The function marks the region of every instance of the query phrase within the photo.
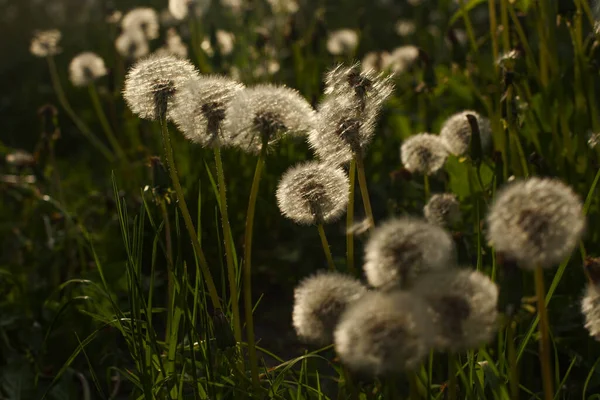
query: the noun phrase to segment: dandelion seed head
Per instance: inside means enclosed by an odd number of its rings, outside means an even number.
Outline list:
[[[505,186],[497,196],[487,216],[487,237],[497,251],[519,263],[522,268],[551,267],[558,264],[566,258],[577,245],[585,230],[585,219],[582,213],[582,204],[580,198],[566,185],[557,179],[539,178],[535,177],[524,180],[516,181]]]
[[[349,178],[343,169],[314,161],[309,161],[290,168],[284,174],[279,183],[276,194],[278,204],[282,214],[299,224],[307,225],[324,224],[335,222],[345,213],[349,197]]]
[[[441,169],[444,165],[448,156],[448,151],[444,142],[439,136],[427,133],[421,133],[407,138],[401,146],[401,160],[405,168],[412,173],[417,172],[426,175],[432,175]]]
[[[231,54],[234,48],[235,42],[235,35],[231,32],[218,29],[215,34],[217,43],[219,47],[221,54],[226,55]]]
[[[60,53],[61,50],[58,44],[62,36],[61,31],[54,29],[50,30],[42,31],[36,31],[33,36],[30,47],[30,53],[38,57],[46,57],[55,55]]]
[[[132,112],[141,118],[153,120],[166,116],[171,107],[174,94],[187,81],[198,76],[196,69],[189,61],[179,59],[173,56],[153,55],[137,62],[127,73],[123,94],[125,100]]]
[[[7,164],[12,165],[16,167],[25,167],[35,165],[36,161],[35,157],[31,154],[23,150],[17,150],[10,153],[5,156],[5,160]]]
[[[296,13],[299,9],[299,3],[295,0],[267,0],[271,7],[274,14],[292,14]]]
[[[137,60],[149,54],[150,48],[147,40],[141,31],[136,30],[134,31],[126,31],[120,34],[115,41],[115,48],[120,55],[130,60]]]
[[[401,46],[393,50],[389,55],[386,60],[385,69],[392,71],[395,75],[399,75],[403,73],[408,71],[418,59],[420,53],[419,49],[415,46],[411,45],[404,45],[406,46]]]
[[[296,288],[294,292],[294,305],[292,317],[294,327],[299,337],[306,341],[319,344],[332,344],[334,330],[341,315],[348,305],[358,300],[367,293],[366,287],[359,281],[350,276],[335,272],[321,272],[303,280]]]
[[[159,34],[159,18],[158,14],[154,9],[147,7],[139,7],[131,10],[124,15],[121,21],[121,26],[124,32],[140,31],[146,39],[150,40],[158,38]]]
[[[183,20],[191,13],[197,16],[200,16],[204,14],[210,5],[211,1],[209,0],[169,0],[169,11],[174,18],[178,20]]]
[[[170,110],[170,117],[187,139],[202,146],[219,145],[225,144],[222,137],[222,125],[227,107],[237,92],[243,89],[243,85],[229,78],[222,76],[203,76],[190,79],[184,83],[174,96],[173,105]]]
[[[69,66],[69,71],[70,79],[74,86],[78,86],[80,87],[88,85],[97,79],[106,75],[107,71],[104,61],[100,56],[92,52],[84,52],[73,58]]]
[[[591,337],[600,342],[600,285],[592,283],[588,283],[583,297],[581,301],[581,311],[585,319],[585,327],[588,331]]]
[[[446,269],[456,264],[456,254],[454,242],[450,234],[440,227],[428,223],[424,220],[412,217],[402,217],[389,220],[378,226],[373,231],[365,246],[365,260],[364,269],[367,280],[373,287],[398,286],[405,288],[412,286],[422,275],[437,271]]]
[[[467,154],[469,152],[472,134],[471,127],[466,115],[472,115],[476,118],[479,129],[481,146],[482,150],[488,149],[491,143],[492,136],[490,123],[488,119],[473,111],[467,110],[450,116],[443,124],[440,132],[440,136],[445,142],[450,152],[458,156]]]
[[[233,145],[247,151],[259,153],[265,143],[269,148],[285,136],[306,134],[315,128],[315,113],[311,106],[296,90],[283,86],[278,86],[270,84],[263,84],[248,88],[236,93],[226,113],[224,124],[224,130],[228,141]]]
[[[493,339],[497,329],[497,319],[498,287],[485,275],[479,272],[465,269],[451,269],[446,271],[429,274],[422,277],[413,287],[412,292],[424,299],[432,310],[433,319],[438,329],[435,341],[436,348],[440,350],[449,350],[455,352],[479,348],[481,345],[489,343]]]
[[[395,27],[395,31],[399,36],[404,37],[409,36],[415,33],[416,29],[416,25],[414,21],[406,19],[401,19],[396,22]]]
[[[183,59],[187,58],[188,54],[188,48],[174,28],[168,28],[167,34],[166,45],[158,49],[155,53],[164,56],[171,55]]]
[[[431,197],[424,208],[424,215],[427,221],[433,224],[444,227],[452,226],[458,223],[461,219],[460,204],[456,196],[451,193],[446,193],[442,194],[436,194]]]
[[[333,55],[346,55],[350,54],[355,50],[358,45],[358,35],[355,30],[347,29],[342,29],[340,30],[334,31],[329,34],[326,46],[328,51]]]
[[[335,349],[342,363],[352,371],[371,376],[383,376],[400,372],[414,370],[428,353],[433,340],[434,327],[429,317],[425,303],[419,298],[404,292],[370,292],[354,303],[342,314],[334,334]]]

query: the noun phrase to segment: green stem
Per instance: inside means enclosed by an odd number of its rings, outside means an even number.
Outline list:
[[[234,335],[237,343],[241,343],[242,339],[238,294],[238,290],[233,252],[234,247],[232,235],[229,221],[226,194],[226,187],[222,159],[219,144],[214,149],[215,161],[216,165],[220,203],[220,208],[222,220],[222,226],[224,238],[224,242],[229,283],[234,327]]]
[[[551,361],[551,354],[549,334],[549,325],[547,311],[545,303],[545,288],[543,271],[542,267],[537,266],[535,270],[535,283],[537,302],[539,321],[538,327],[540,335],[539,350],[540,348],[540,360],[544,393],[544,400],[552,400],[554,396]]]
[[[118,155],[122,160],[126,161],[125,153],[119,142],[116,137],[109,123],[106,115],[102,107],[101,103],[95,84],[92,82],[89,86],[89,92],[92,102],[105,134],[113,149]]]
[[[499,56],[499,52],[497,34],[497,21],[496,0],[489,0],[488,3],[489,18],[490,24],[490,35],[492,46],[492,50],[494,70],[495,70],[497,74],[498,66],[496,62]]]
[[[427,202],[429,200],[431,191],[430,190],[430,184],[429,177],[426,173],[424,176],[424,190],[425,202]]]
[[[258,362],[256,351],[253,318],[253,310],[251,284],[251,266],[252,246],[253,228],[256,204],[262,171],[265,161],[267,148],[264,144],[257,162],[250,194],[246,219],[243,275],[244,297],[244,302],[246,321],[246,329],[249,359],[250,363],[252,382],[255,388],[259,387]]]
[[[165,340],[169,340],[172,321],[173,313],[173,305],[172,307],[174,285],[173,280],[174,266],[172,256],[172,243],[170,223],[164,199],[159,202],[164,224],[166,249],[167,269],[167,319]]]
[[[409,383],[409,399],[412,400],[419,400],[420,396],[418,386],[417,376],[416,372],[409,372],[408,371],[407,376]]]
[[[507,332],[508,359],[509,363],[509,372],[511,400],[518,400],[519,396],[519,369],[515,341],[516,322],[511,319],[509,322]]]
[[[365,212],[368,222],[369,228],[372,228],[374,225],[374,220],[367,186],[367,182],[365,172],[364,162],[361,154],[357,154],[354,158],[356,162],[358,177],[359,185],[363,202]]]
[[[349,172],[349,180],[350,184],[349,195],[349,199],[347,207],[346,224],[346,253],[347,269],[350,274],[355,275],[356,271],[354,265],[354,226],[353,228],[354,220],[354,210],[355,188],[356,164],[355,160],[353,158],[350,163]]]
[[[96,137],[82,120],[76,115],[67,99],[60,83],[59,77],[53,57],[49,56],[47,59],[53,87],[59,102],[64,110],[79,130],[90,142],[99,151],[100,151],[109,162],[113,161],[114,157],[110,150]]]
[[[324,229],[322,224],[318,224],[317,226],[322,245],[324,250],[328,265],[330,270],[335,271],[336,269],[335,265]]]
[[[160,118],[162,138],[166,157],[172,182],[185,225],[191,240],[201,270],[214,308],[216,310],[221,308],[217,290],[213,280],[204,254],[202,249],[187,206],[182,188],[177,174],[170,137],[167,126],[166,116]]]
[[[463,19],[471,47],[474,54],[476,54],[478,50],[477,42],[476,41],[473,27],[467,10],[464,1],[461,1],[461,10]]]
[[[448,353],[448,393],[447,400],[458,400],[457,391],[457,383],[456,356],[452,353]]]

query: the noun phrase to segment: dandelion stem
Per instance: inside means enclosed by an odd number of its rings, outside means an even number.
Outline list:
[[[255,344],[254,328],[252,311],[253,311],[251,284],[251,267],[252,245],[253,229],[255,209],[262,171],[265,161],[267,148],[264,144],[257,162],[250,194],[246,219],[245,232],[244,262],[243,269],[244,302],[246,321],[246,329],[249,359],[250,363],[252,382],[255,388],[259,386],[258,367],[258,363]]]
[[[112,162],[114,158],[110,150],[96,137],[82,120],[76,115],[67,99],[60,83],[59,77],[53,57],[50,55],[47,59],[53,87],[59,102],[67,114],[79,130],[102,155],[110,162]]]
[[[447,400],[458,400],[457,393],[457,380],[456,373],[457,375],[456,365],[457,361],[454,353],[448,353],[448,393]]]
[[[234,328],[234,335],[237,343],[241,343],[242,338],[238,294],[238,288],[237,284],[233,253],[233,242],[229,220],[228,213],[226,193],[226,186],[220,148],[217,144],[214,149],[214,153],[217,173],[221,215],[227,267],[230,290]]]
[[[374,220],[368,191],[366,178],[363,157],[359,154],[354,157],[356,163],[360,190],[367,219],[368,219],[369,228],[374,227]]]
[[[105,134],[113,149],[118,155],[122,160],[126,161],[125,153],[114,134],[114,133],[109,123],[106,115],[102,107],[98,93],[95,84],[92,82],[89,86],[89,92],[92,102]]]
[[[328,242],[324,229],[322,224],[318,224],[317,226],[319,234],[325,254],[329,268],[330,270],[335,271],[336,269]]]
[[[409,387],[409,399],[412,400],[419,400],[420,398],[418,386],[417,375],[415,372],[410,372],[406,375],[408,375]]]
[[[349,172],[349,181],[350,185],[349,190],[349,199],[347,207],[346,224],[346,259],[348,272],[354,275],[356,272],[354,265],[354,234],[353,232],[354,216],[355,182],[356,170],[356,163],[353,158],[350,163]]]
[[[424,190],[425,202],[427,202],[429,200],[430,196],[430,185],[429,176],[425,174],[424,177]]]
[[[162,116],[160,119],[163,143],[172,183],[174,187],[179,207],[181,211],[183,219],[195,252],[201,270],[215,311],[221,309],[221,307],[217,291],[204,254],[202,249],[187,206],[184,195],[183,190],[179,181],[174,159],[169,132],[168,131],[166,117]]]
[[[540,360],[544,393],[544,400],[552,400],[554,396],[550,353],[549,326],[547,311],[545,304],[545,290],[543,270],[541,266],[537,266],[535,270],[535,283],[539,321],[538,327],[540,335],[539,350],[540,348]]]
[[[165,340],[169,340],[173,314],[172,303],[173,293],[174,287],[173,280],[174,266],[172,256],[172,243],[170,223],[164,199],[160,200],[160,205],[161,213],[163,218],[164,224],[166,248],[167,270],[167,319]]]
[[[511,318],[509,321],[507,332],[507,339],[509,368],[509,372],[511,400],[518,400],[519,396],[519,370],[516,350],[515,341],[516,322]]]

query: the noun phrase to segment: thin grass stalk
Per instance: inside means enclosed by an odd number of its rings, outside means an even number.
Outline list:
[[[408,380],[409,384],[409,399],[412,400],[418,400],[421,398],[419,393],[417,376],[416,372],[408,372],[407,375]]]
[[[89,92],[94,108],[99,119],[105,134],[113,149],[120,159],[126,161],[126,156],[124,151],[116,137],[112,129],[105,113],[102,107],[101,103],[95,84],[92,82],[88,87]]]
[[[477,53],[478,49],[477,43],[476,41],[473,27],[465,5],[466,1],[462,0],[460,3],[461,10],[463,22],[464,22],[467,33],[471,47],[473,53]]]
[[[538,326],[540,337],[540,341],[539,345],[540,353],[539,355],[544,393],[544,400],[552,400],[554,396],[553,383],[553,378],[551,362],[551,354],[549,334],[549,324],[546,306],[545,303],[545,288],[543,271],[542,267],[538,266],[535,269],[535,283],[539,322]]]
[[[180,182],[178,176],[174,159],[170,136],[168,130],[166,117],[162,116],[160,120],[163,143],[172,183],[174,187],[180,210],[197,258],[211,299],[212,304],[215,310],[221,309],[218,293],[208,266],[205,256],[202,249],[188,209]]]
[[[509,23],[508,12],[509,0],[500,0],[501,8],[501,12],[502,34],[502,48],[504,53],[510,52],[510,27]]]
[[[372,228],[374,225],[374,220],[370,200],[368,190],[366,177],[365,172],[364,161],[361,154],[357,154],[354,158],[356,162],[358,177],[359,185],[363,202],[365,212],[368,222],[369,228]]]
[[[458,400],[457,391],[457,383],[458,385],[457,376],[457,370],[456,365],[457,361],[455,353],[448,353],[448,393],[447,400]]]
[[[497,34],[498,27],[497,24],[497,19],[496,0],[488,0],[489,21],[490,25],[490,35],[492,46],[493,63],[495,71],[498,72],[498,66],[496,62],[499,56],[499,52]]]
[[[238,295],[237,276],[234,263],[234,258],[233,253],[234,245],[229,221],[226,194],[226,186],[220,148],[217,144],[214,149],[214,153],[217,173],[218,186],[220,201],[220,207],[225,250],[232,309],[234,329],[234,335],[236,342],[241,343],[242,339],[242,334]]]
[[[346,259],[348,272],[354,275],[356,271],[354,264],[354,211],[355,189],[356,163],[353,158],[350,163],[349,172],[349,180],[350,184],[349,193],[349,199],[347,207],[346,222]]]
[[[67,99],[61,85],[55,62],[52,56],[47,57],[52,84],[56,95],[62,107],[79,130],[89,141],[109,162],[113,161],[114,157],[110,150],[97,138],[83,121],[76,114]]]
[[[244,303],[246,322],[246,328],[248,351],[251,373],[252,382],[255,389],[259,387],[258,364],[255,341],[253,318],[253,310],[251,284],[251,267],[252,247],[253,231],[256,203],[263,168],[265,162],[267,146],[263,145],[261,152],[257,161],[249,199],[245,228],[245,237],[244,256],[243,275]]]
[[[328,241],[322,224],[318,224],[317,226],[319,234],[324,251],[327,260],[328,266],[330,270],[335,271],[336,269]]]
[[[167,320],[165,336],[166,340],[169,339],[173,313],[173,294],[174,286],[173,279],[174,267],[172,255],[172,242],[170,222],[164,200],[160,200],[160,208],[164,223],[165,237],[165,254],[167,261]]]
[[[430,183],[429,176],[426,174],[425,173],[423,180],[424,178],[424,192],[425,202],[427,202],[429,200],[431,191],[430,190]]]
[[[516,322],[511,318],[508,325],[507,330],[507,344],[508,350],[509,372],[509,383],[511,396],[511,400],[519,400],[519,369],[515,341]]]

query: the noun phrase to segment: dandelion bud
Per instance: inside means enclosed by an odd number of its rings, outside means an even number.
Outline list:
[[[126,14],[124,16],[121,21],[121,25],[124,32],[140,31],[146,39],[150,40],[158,38],[159,34],[159,18],[157,13],[154,9],[147,7],[139,7],[133,9]]]
[[[321,344],[328,344],[332,342],[334,331],[340,316],[349,304],[361,298],[367,291],[366,287],[359,281],[347,275],[335,272],[319,273],[302,281],[294,291],[293,325],[299,337],[309,342]]]
[[[450,152],[455,155],[464,155],[468,153],[471,141],[472,133],[471,127],[466,115],[472,115],[476,118],[479,130],[482,151],[488,149],[491,143],[492,136],[490,123],[488,119],[473,111],[464,111],[453,115],[446,120],[443,124],[440,132],[440,136],[445,142]]]
[[[277,188],[277,200],[281,213],[286,217],[300,224],[310,225],[331,223],[339,219],[345,212],[349,197],[349,180],[345,171],[340,168],[311,161],[290,168],[283,176]]]
[[[448,155],[448,151],[444,143],[439,136],[427,133],[421,133],[410,137],[405,140],[401,147],[401,159],[404,166],[411,173],[417,172],[426,175],[431,175],[435,173],[443,167],[446,161]]]
[[[92,52],[84,52],[72,59],[69,67],[70,79],[74,86],[86,86],[88,85],[97,79],[106,75],[107,71],[104,61],[100,56]]]
[[[529,178],[509,184],[499,193],[487,216],[488,229],[487,234],[488,239],[498,252],[518,262],[523,268],[550,267],[558,264],[568,256],[577,245],[585,229],[585,219],[582,213],[582,204],[580,198],[567,185],[556,179]]]
[[[306,134],[315,128],[315,112],[305,99],[295,90],[282,86],[277,86],[269,84],[263,84],[239,91],[233,99],[226,113],[224,124],[225,134],[230,143],[247,151],[259,153],[265,146],[269,147],[279,141],[282,137],[293,134]]]
[[[327,42],[327,49],[331,54],[336,55],[349,55],[355,50],[358,45],[358,34],[354,30],[348,29],[342,29],[330,33]]]
[[[143,33],[137,31],[126,31],[119,35],[115,41],[115,48],[120,55],[130,60],[136,60],[148,55],[150,50],[148,42]]]
[[[600,342],[600,285],[593,283],[588,283],[585,294],[581,301],[581,310],[585,320],[585,327],[588,331],[591,337]]]
[[[62,50],[57,46],[61,38],[61,31],[54,29],[53,30],[41,31],[35,31],[30,47],[30,52],[34,55],[38,57],[45,57],[52,56],[58,54]]]
[[[189,80],[198,76],[197,69],[188,61],[169,56],[152,55],[136,63],[127,73],[123,95],[126,102],[130,109],[141,118],[153,120],[166,117],[176,90]]]
[[[447,271],[435,273],[423,276],[413,287],[412,292],[426,300],[427,304],[431,307],[434,317],[434,322],[437,326],[435,344],[439,350],[450,350],[454,352],[473,349],[490,342],[497,330],[497,318],[498,288],[488,277],[477,271],[453,269]]]
[[[450,234],[441,228],[430,224],[423,220],[411,217],[405,217],[388,220],[374,229],[365,247],[365,262],[364,269],[368,282],[375,287],[399,285],[404,288],[412,286],[422,275],[445,269],[456,264],[456,257],[454,243]]]
[[[460,209],[460,205],[455,195],[450,193],[444,194],[436,194],[431,197],[424,208],[424,215],[427,221],[433,224],[444,227],[452,226],[459,222],[461,217]]]
[[[404,292],[370,292],[354,303],[343,313],[334,334],[335,349],[343,364],[353,371],[371,376],[379,376],[414,370],[428,353],[433,342],[434,327],[429,316],[426,305],[420,298]]]

